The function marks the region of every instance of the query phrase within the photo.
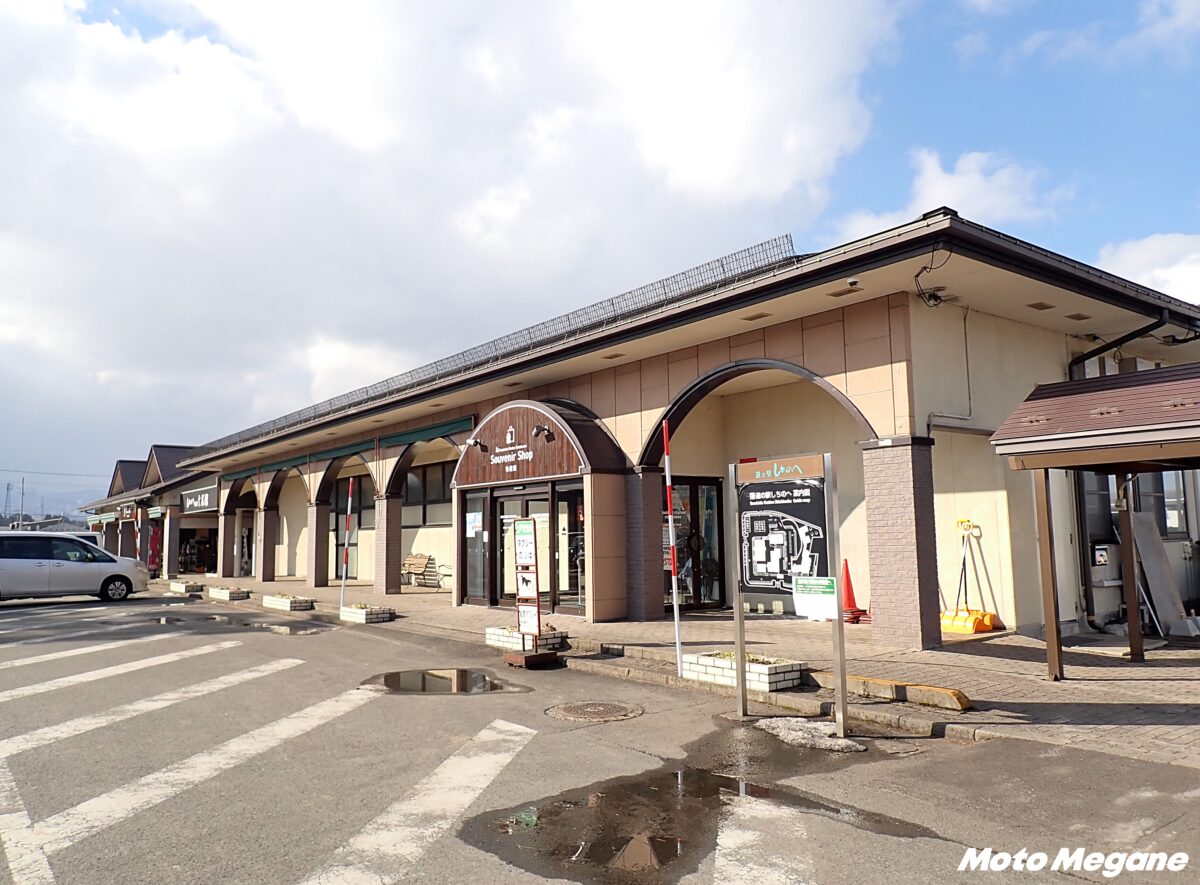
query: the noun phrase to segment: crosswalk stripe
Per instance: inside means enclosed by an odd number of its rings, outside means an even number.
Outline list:
[[[717,842],[714,859],[714,882],[752,882],[758,885],[802,885],[813,882],[813,862],[803,850],[802,840],[807,838],[804,814],[795,808],[749,796],[737,796],[725,802],[718,827]],[[780,834],[783,852],[770,852],[763,843],[764,831]]]
[[[14,610],[11,614],[6,610],[0,610],[0,624],[7,624],[30,620],[36,620],[73,615],[81,612],[103,610],[106,606],[95,605],[79,607],[55,607],[46,611],[36,610]]]
[[[83,624],[101,620],[127,618],[140,612],[125,611],[117,613],[101,613],[85,617],[78,618],[78,623]],[[41,624],[25,624],[15,627],[6,627],[0,630],[0,635],[49,628],[55,626],[53,622]],[[5,623],[0,620],[0,624]]]
[[[23,832],[30,827],[29,815],[17,789],[6,759],[0,758],[0,855],[6,859],[10,874],[15,885],[52,885],[55,880],[46,855],[35,847],[10,844],[9,834]]]
[[[0,662],[0,671],[60,659],[95,653],[106,650],[135,644],[162,640],[178,636],[178,633],[162,633],[149,636],[123,640],[118,640],[92,645]]]
[[[243,670],[123,705],[98,714],[81,717],[59,724],[45,727],[20,735],[0,740],[0,759],[47,745],[191,699],[199,697],[295,667],[305,662],[298,659],[279,659],[249,669]]]
[[[306,880],[305,885],[351,885],[355,883],[386,883],[396,881],[465,811],[537,732],[524,726],[497,719],[444,761],[429,775],[369,824],[346,845],[335,853],[332,864]]]
[[[162,802],[243,762],[349,712],[378,697],[379,693],[354,689],[323,701],[231,740],[211,750],[200,753],[36,823],[26,829],[10,831],[7,840],[20,851],[38,851],[48,856]]]
[[[34,637],[26,639],[9,641],[0,641],[0,651],[24,646],[49,642],[56,642],[102,634],[123,630],[127,630],[138,625],[132,622],[123,624],[111,625]]]
[[[241,645],[241,641],[229,640],[186,650],[81,673],[32,685],[15,688],[0,692],[0,703],[11,701],[59,689],[102,679],[156,666],[175,662]],[[177,636],[182,634],[167,634]]]

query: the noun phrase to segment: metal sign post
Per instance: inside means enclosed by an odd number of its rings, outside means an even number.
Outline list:
[[[345,608],[345,594],[348,565],[348,558],[351,523],[351,518],[353,507],[354,477],[350,477],[348,487],[347,512],[345,526],[345,532],[343,546],[343,554],[341,566],[341,584],[339,604],[339,608]]]
[[[828,567],[834,582],[834,595],[836,602],[836,614],[833,625],[835,660],[837,683],[835,699],[835,719],[838,737],[846,737],[847,705],[847,682],[845,656],[844,616],[842,595],[843,589],[837,586],[836,569],[840,559],[839,538],[840,530],[836,474],[831,453],[825,453],[824,460]]]
[[[726,523],[725,534],[727,539],[726,572],[726,581],[733,604],[735,629],[735,673],[739,718],[744,719],[749,715],[746,679],[746,651],[744,606],[741,589],[740,537],[737,483],[737,464],[729,464],[726,491]]]
[[[678,583],[678,571],[674,517],[674,505],[670,462],[668,421],[664,420],[662,426],[664,453],[668,530],[669,539],[674,627],[677,670],[677,675],[682,679],[682,659],[680,617]]]

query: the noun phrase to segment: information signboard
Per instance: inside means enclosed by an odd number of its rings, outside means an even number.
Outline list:
[[[536,636],[540,635],[540,615],[539,606],[535,603],[518,603],[516,606],[518,618],[518,631],[524,635]]]
[[[515,564],[518,568],[526,567],[531,568],[536,568],[537,562],[537,554],[535,532],[535,520],[527,518],[514,520],[514,542]]]
[[[535,570],[529,571],[520,571],[516,572],[516,594],[518,599],[531,599],[535,601],[538,599],[539,590],[538,583],[538,576]]]
[[[742,592],[794,594],[796,578],[828,577],[831,572],[828,553],[825,481],[821,456],[801,456],[796,458],[772,459],[738,465],[737,478],[738,521],[740,549],[740,588]]]

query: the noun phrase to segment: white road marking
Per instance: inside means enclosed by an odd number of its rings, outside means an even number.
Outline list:
[[[9,831],[5,843],[21,852],[38,851],[50,855],[162,802],[243,762],[349,712],[378,697],[378,693],[355,689],[318,703],[231,740],[211,750],[200,753],[20,830]]]
[[[0,671],[8,669],[88,654],[129,645],[160,640],[179,636],[179,633],[165,633],[125,640],[119,640],[88,646],[0,662]]]
[[[812,882],[813,868],[811,860],[801,849],[800,841],[807,838],[804,817],[798,810],[785,805],[747,796],[737,796],[724,803],[718,828],[713,883],[752,882],[756,885],[801,885]],[[772,851],[770,847],[773,841],[780,850]],[[764,835],[775,837],[765,842]]]
[[[15,754],[41,747],[140,715],[298,666],[305,662],[297,659],[281,659],[250,668],[136,701],[94,715],[86,716],[5,739],[0,739],[0,761]]]
[[[63,641],[122,630],[126,630],[138,625],[132,622],[123,624],[111,625],[61,633],[56,633],[19,640],[7,641],[0,641],[0,651],[23,646],[42,643]]]
[[[159,665],[171,663],[201,655],[242,645],[240,641],[231,640],[177,652],[82,673],[28,686],[24,686],[0,692],[0,703],[19,699],[67,687],[94,681]]]
[[[333,856],[333,863],[306,880],[305,885],[351,885],[355,883],[388,883],[398,880],[471,804],[537,732],[523,726],[498,719],[491,723],[367,826]]]
[[[103,610],[106,606],[94,605],[79,607],[56,607],[45,610],[18,610],[0,609],[0,623],[5,625],[28,620],[50,618],[72,615],[82,612]]]
[[[35,848],[29,848],[9,842],[8,834],[26,832],[30,826],[30,820],[6,760],[0,757],[0,854],[6,861],[14,885],[51,885],[55,880],[46,855]]]
[[[96,621],[110,619],[126,618],[138,613],[127,610],[119,613],[102,613],[86,617],[78,618],[77,623],[84,624]],[[57,625],[52,622],[48,623],[25,624],[15,627],[6,627],[0,630],[0,635],[42,629],[52,628]],[[5,621],[0,621],[1,625]],[[25,619],[17,619],[22,621]]]

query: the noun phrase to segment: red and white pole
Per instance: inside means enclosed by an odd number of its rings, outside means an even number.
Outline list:
[[[351,523],[351,517],[353,509],[354,479],[352,476],[349,480],[348,490],[347,511],[345,525],[345,531],[343,543],[343,552],[341,568],[341,586],[339,608],[345,608],[345,593],[348,565],[348,558]]]
[[[662,426],[664,453],[668,531],[669,538],[673,612],[677,670],[677,675],[682,679],[682,653],[680,629],[680,619],[676,541],[674,517],[674,504],[669,450],[669,436],[668,421],[664,419]]]

